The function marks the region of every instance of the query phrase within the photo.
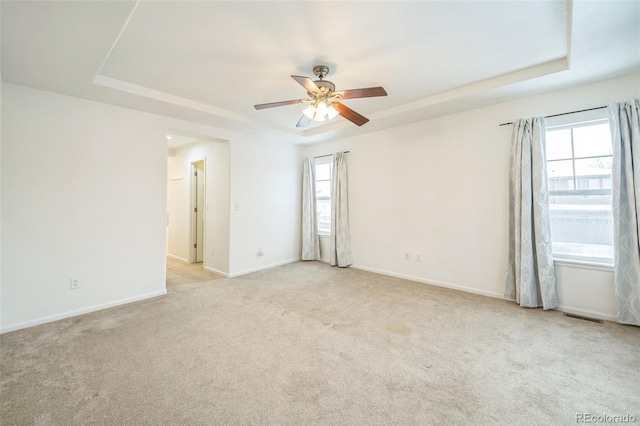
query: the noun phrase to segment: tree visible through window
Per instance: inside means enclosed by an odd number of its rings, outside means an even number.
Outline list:
[[[608,120],[598,120],[589,122],[546,128],[546,151],[552,242],[554,258],[609,263],[613,262],[613,222],[611,206],[612,188],[612,145]]]
[[[319,235],[330,235],[331,231],[331,189],[332,167],[333,158],[331,155],[326,157],[321,157],[316,159],[316,203],[317,209],[318,231]]]

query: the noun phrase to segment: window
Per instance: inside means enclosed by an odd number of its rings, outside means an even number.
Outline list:
[[[609,124],[607,118],[585,122],[552,126],[546,128],[546,153],[552,242],[554,258],[605,263],[613,263],[613,222],[611,206],[612,188],[612,145]]]
[[[332,170],[333,156],[317,157],[315,163],[316,171],[316,202],[318,226],[318,235],[330,235],[331,231],[331,186]]]

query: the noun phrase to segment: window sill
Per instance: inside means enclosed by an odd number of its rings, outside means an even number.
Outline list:
[[[613,263],[604,263],[600,262],[583,260],[563,259],[554,259],[554,266],[565,266],[575,268],[596,270],[612,272],[613,270]]]
[[[330,234],[318,234],[319,238],[323,239],[327,239],[330,238]]]

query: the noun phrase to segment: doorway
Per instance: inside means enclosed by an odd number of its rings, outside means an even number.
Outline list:
[[[229,270],[230,192],[230,142],[171,129],[167,136],[168,144],[167,169],[168,180],[167,191],[167,256],[173,260],[212,272],[227,274]]]

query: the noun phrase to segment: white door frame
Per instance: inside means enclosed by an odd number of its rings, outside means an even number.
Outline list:
[[[190,185],[191,189],[190,204],[190,221],[189,244],[189,262],[194,264],[197,260],[196,251],[197,236],[196,232],[197,228],[197,216],[196,212],[197,202],[197,195],[196,188],[197,180],[195,174],[197,169],[196,167],[196,163],[203,162],[204,175],[203,190],[204,188],[202,212],[203,218],[202,242],[203,246],[203,265],[206,254],[206,232],[207,224],[206,205],[206,184],[207,178],[206,157],[199,158],[190,162]]]

